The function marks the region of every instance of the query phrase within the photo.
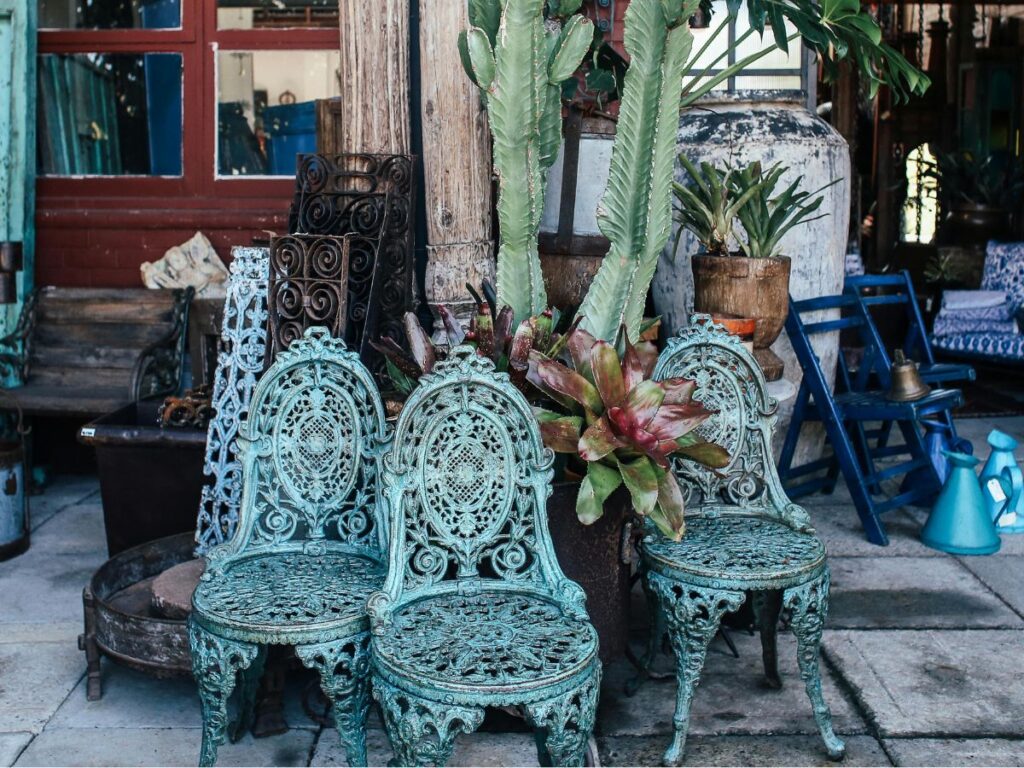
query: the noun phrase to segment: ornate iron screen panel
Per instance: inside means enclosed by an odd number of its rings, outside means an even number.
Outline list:
[[[212,402],[216,414],[209,424],[204,472],[213,481],[203,487],[196,531],[196,556],[206,555],[211,548],[230,539],[237,525],[241,498],[241,465],[237,457],[237,439],[240,423],[246,417],[256,384],[264,368],[268,318],[267,302],[269,266],[269,248],[236,248],[232,250],[233,258],[227,291]]]
[[[414,264],[415,160],[413,156],[346,153],[326,156],[314,154],[301,156],[296,179],[296,192],[290,215],[290,232],[308,234],[357,235],[365,240],[352,242],[349,271],[347,341],[350,348],[359,350],[361,357],[380,382],[387,382],[383,359],[366,341],[387,335],[400,342],[403,338],[402,315],[415,308],[414,287]],[[370,241],[379,238],[378,248],[370,248]]]
[[[270,248],[269,284],[268,289],[269,332],[267,336],[267,365],[272,364],[275,354],[289,347],[292,342],[302,338],[306,329],[316,326],[327,328],[333,338],[344,339],[347,323],[348,289],[351,245],[356,236],[306,235],[299,234],[272,238]]]

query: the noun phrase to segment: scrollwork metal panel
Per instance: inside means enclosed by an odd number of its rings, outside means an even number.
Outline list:
[[[213,480],[203,488],[196,531],[196,556],[204,556],[212,547],[230,540],[237,524],[241,495],[241,465],[237,456],[237,437],[240,423],[246,416],[258,378],[264,367],[268,318],[267,303],[269,252],[267,248],[236,248],[232,250],[233,259],[228,282],[212,401],[215,414],[208,427],[204,473]]]

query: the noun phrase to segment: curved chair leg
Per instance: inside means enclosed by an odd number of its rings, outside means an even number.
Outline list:
[[[375,676],[372,687],[373,697],[380,705],[387,734],[394,753],[393,766],[445,766],[453,753],[455,737],[460,733],[472,733],[482,724],[485,710],[480,707],[445,704],[414,695],[396,688],[380,678]]]
[[[791,625],[797,640],[800,672],[813,708],[815,719],[831,759],[836,760],[842,759],[845,754],[845,743],[834,734],[831,712],[823,697],[819,665],[820,644],[825,620],[827,616],[830,579],[827,568],[818,580],[785,590],[783,597],[783,605],[793,611]]]
[[[782,593],[778,590],[753,592],[753,604],[761,639],[765,677],[769,686],[776,689],[782,689],[782,682],[778,667],[777,640],[778,624],[782,606]]]
[[[524,706],[528,722],[536,729],[539,760],[542,766],[583,766],[587,754],[588,742],[593,731],[601,677],[601,666],[597,662],[590,677],[580,688],[566,692],[555,698]]]
[[[644,682],[650,677],[650,668],[661,646],[665,632],[665,621],[655,593],[651,587],[645,573],[642,583],[647,602],[650,630],[647,649],[639,664],[636,676],[627,681],[625,691],[627,696],[633,696]]]
[[[662,760],[667,765],[679,765],[683,758],[688,731],[690,709],[694,691],[699,682],[709,643],[717,633],[723,614],[737,610],[742,605],[746,597],[743,592],[720,590],[680,583],[652,573],[650,577],[652,588],[656,591],[663,610],[672,647],[676,657],[677,697],[674,718],[674,737]]]
[[[232,743],[237,742],[250,730],[254,721],[256,700],[261,680],[263,676],[268,650],[267,646],[260,646],[257,656],[248,668],[241,672],[239,715],[236,721],[229,731],[229,737]]]
[[[311,645],[297,646],[294,651],[303,665],[318,672],[323,692],[331,701],[337,729],[344,748],[349,766],[367,766],[366,725],[369,709],[369,648],[370,636],[367,632],[354,637],[332,642]]]
[[[190,649],[193,673],[198,685],[203,721],[201,751],[199,761],[199,766],[212,766],[216,761],[218,747],[225,741],[228,724],[227,703],[235,686],[238,672],[247,669],[256,659],[260,652],[259,646],[225,639],[203,629],[193,620],[189,620]]]

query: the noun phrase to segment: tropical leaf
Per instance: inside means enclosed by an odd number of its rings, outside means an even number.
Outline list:
[[[594,523],[603,516],[605,500],[622,484],[622,477],[618,469],[606,466],[600,463],[595,462],[588,465],[586,476],[583,480],[577,498],[576,509],[579,520],[587,525]]]

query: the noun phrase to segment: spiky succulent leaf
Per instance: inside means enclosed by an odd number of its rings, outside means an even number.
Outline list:
[[[563,81],[572,76],[591,47],[594,36],[594,26],[590,19],[576,14],[565,24],[558,37],[556,47],[549,66],[548,79],[549,84],[560,87]]]
[[[503,0],[468,0],[468,11],[470,24],[485,30],[493,47],[499,31]]]
[[[603,340],[613,341],[620,326],[625,324],[631,341],[638,337],[647,293],[660,254],[670,236],[671,218],[670,194],[676,154],[676,139],[683,72],[693,41],[684,12],[698,3],[679,0],[633,0],[626,13],[625,46],[632,59],[625,81],[608,185],[598,212],[599,227],[612,244],[581,306],[582,327]]]
[[[482,90],[488,90],[493,82],[495,74],[495,59],[492,45],[486,33],[478,27],[473,27],[466,34],[466,48],[474,81]]]

